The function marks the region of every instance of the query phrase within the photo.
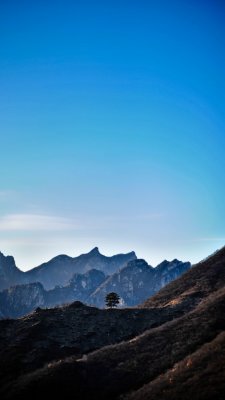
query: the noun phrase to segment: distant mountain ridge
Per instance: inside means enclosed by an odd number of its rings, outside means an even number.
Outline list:
[[[38,282],[14,286],[1,292],[0,293],[0,318],[8,317],[15,318],[25,315],[37,308],[37,307],[48,308],[72,302],[76,300],[87,302],[89,296],[106,278],[105,274],[101,271],[93,269],[83,274],[75,274],[68,285],[63,287],[56,286],[54,289],[49,290],[45,290],[42,284]]]
[[[23,272],[18,268],[16,266],[14,258],[11,256],[4,256],[4,254],[0,252],[0,290],[8,288],[11,286],[18,284],[23,283],[25,278],[25,273]]]
[[[56,257],[49,262],[28,272],[33,273],[32,277],[25,275],[24,283],[8,288],[0,292],[0,318],[9,317],[17,318],[24,315],[32,311],[38,307],[47,308],[72,302],[78,300],[90,305],[97,306],[101,308],[105,308],[105,297],[108,292],[115,291],[119,294],[121,301],[120,306],[124,307],[131,306],[136,306],[154,294],[167,283],[179,276],[184,272],[191,267],[191,263],[184,263],[175,259],[171,262],[165,261],[155,268],[149,266],[145,260],[135,258],[136,256],[134,252],[129,253],[126,255],[118,255],[111,257],[102,256],[96,247],[89,253],[81,256],[74,259],[67,256],[60,256]],[[87,272],[81,273],[76,272],[68,282],[68,279],[72,270],[83,270]],[[54,288],[46,289],[52,277],[53,282],[57,283]],[[107,271],[117,271],[110,275],[103,272],[100,269]],[[124,267],[126,260],[128,261]],[[62,277],[62,281],[58,278]],[[36,278],[37,282],[33,282]]]
[[[89,303],[99,307],[103,307],[105,295],[111,291],[115,291],[120,295],[123,306],[135,306],[139,304],[149,297],[153,295],[168,283],[175,279],[191,268],[191,264],[188,262],[183,262],[176,259],[170,262],[166,260],[154,268],[152,266],[148,265],[146,261],[142,259],[137,259],[128,262],[127,266],[116,272],[103,282],[90,297]]]
[[[108,276],[126,265],[128,261],[136,259],[137,257],[134,251],[126,254],[120,254],[109,257],[100,254],[99,249],[96,247],[88,253],[73,258],[66,255],[59,255],[47,262],[26,272],[22,272],[16,267],[14,259],[12,256],[5,256],[0,252],[0,290],[9,288],[11,286],[18,284],[24,284],[28,283],[39,282],[48,290],[53,288],[58,285],[63,286],[67,285],[75,273],[84,273],[94,268],[103,272]]]

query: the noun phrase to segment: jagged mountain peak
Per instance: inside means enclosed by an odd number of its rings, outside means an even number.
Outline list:
[[[85,254],[89,256],[91,255],[92,256],[98,255],[102,257],[111,259],[113,258],[117,258],[121,256],[121,257],[126,256],[134,258],[132,259],[137,259],[137,257],[135,251],[133,251],[126,253],[120,253],[110,256],[103,255],[99,250],[99,247],[95,246],[91,251]]]
[[[83,274],[92,269],[100,270],[107,275],[114,273],[117,270],[124,267],[127,263],[127,262],[137,257],[133,252],[126,254],[119,254],[109,257],[107,257],[101,254],[98,247],[94,247],[90,252],[82,254],[76,257],[70,257],[66,255],[60,255],[27,272],[26,275],[27,282],[31,282],[40,281],[44,285],[45,289],[52,289],[57,285],[63,286],[67,285],[75,273],[79,273]]]
[[[176,267],[185,263],[191,264],[188,262],[184,262],[175,258],[171,261],[166,260],[166,259],[159,264],[154,268],[157,270],[163,270],[168,268],[172,269],[170,268],[176,268]]]
[[[1,260],[5,260],[12,261],[15,265],[15,261],[13,256],[9,255],[4,255],[0,250],[0,262]]]
[[[60,254],[36,267],[24,272],[20,271],[16,266],[13,256],[6,256],[2,253],[0,253],[0,273],[1,277],[0,282],[0,290],[8,288],[13,285],[24,283],[41,282],[46,289],[52,289],[56,286],[63,286],[68,285],[70,280],[76,272],[83,274],[92,269],[100,270],[107,275],[111,274],[127,265],[129,261],[136,258],[136,254],[132,252],[125,254],[117,254],[109,257],[101,254],[98,247],[94,247],[90,252],[75,257],[71,257],[65,254]]]
[[[23,282],[24,272],[20,271],[16,266],[14,258],[11,256],[5,256],[1,251],[0,254],[0,290],[2,290],[10,286],[14,285],[18,283],[22,283]]]
[[[152,269],[153,271],[153,267],[147,263],[144,259],[135,259],[130,261],[126,264],[128,265],[124,267],[123,270],[126,269],[126,270],[131,269],[138,269],[138,268],[143,271],[144,270],[148,271]]]
[[[134,257],[134,260],[137,259],[137,255],[136,255],[135,251],[130,251],[132,252],[126,253],[125,255],[130,256]],[[123,255],[125,254],[118,254],[119,255]]]
[[[95,247],[87,254],[92,255],[100,255],[99,248],[97,247]]]
[[[133,306],[142,302],[146,298],[154,294],[167,283],[181,275],[184,272],[191,267],[190,263],[180,263],[175,265],[167,263],[173,265],[173,268],[163,266],[159,268],[154,268],[147,263],[144,259],[136,259],[128,262],[126,266],[116,272],[103,282],[99,288],[92,294],[89,300],[90,303],[99,307],[103,307],[104,305],[105,295],[111,291],[118,293],[121,298],[121,305],[126,306]]]

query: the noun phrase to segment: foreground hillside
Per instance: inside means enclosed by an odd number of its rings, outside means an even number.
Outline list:
[[[4,369],[0,373],[0,382],[10,381],[12,376],[16,376],[26,371],[30,371],[44,366],[46,362],[62,358],[68,355],[72,355],[76,358],[80,358],[84,354],[106,345],[117,343],[131,338],[154,326],[159,325],[171,319],[171,316],[167,309],[159,313],[158,310],[138,309],[124,309],[118,310],[114,309],[104,310],[86,306],[79,302],[76,302],[64,307],[46,310],[39,309],[35,312],[23,318],[15,320],[4,320],[0,322],[0,352],[1,362],[4,363]],[[6,368],[8,376],[5,373]]]
[[[11,320],[0,322],[1,332],[1,359],[3,368],[1,374],[1,398],[16,399],[21,398],[25,399],[32,398],[39,399],[48,393],[53,397],[71,398],[71,392],[76,399],[104,399],[137,400],[152,399],[169,400],[191,399],[195,400],[224,399],[225,383],[225,359],[224,355],[225,339],[225,247],[205,261],[195,266],[180,278],[168,285],[138,309],[110,310],[100,310],[75,303],[73,306],[51,310],[42,310],[16,321]],[[66,319],[66,315],[73,315],[74,324],[71,317]]]

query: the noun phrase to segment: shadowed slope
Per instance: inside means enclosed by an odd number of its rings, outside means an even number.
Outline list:
[[[26,399],[30,398],[39,399],[48,392],[54,397],[60,396],[69,399],[73,392],[76,399],[88,400],[91,398],[100,400],[107,399],[112,400],[125,398],[143,400],[147,398],[155,400],[163,398],[160,394],[161,388],[165,388],[165,400],[173,399],[180,400],[179,393],[185,393],[187,371],[186,364],[190,357],[194,357],[195,363],[188,379],[196,384],[196,391],[188,390],[192,400],[205,400],[210,398],[204,390],[205,362],[209,372],[208,379],[212,388],[211,393],[218,393],[218,399],[222,399],[221,395],[224,385],[224,355],[218,350],[223,348],[225,325],[225,248],[208,259],[194,267],[182,277],[163,289],[155,296],[144,304],[144,309],[113,310],[117,316],[115,327],[115,344],[108,346],[107,340],[102,340],[100,334],[99,349],[87,355],[91,347],[85,352],[85,346],[79,345],[80,355],[78,360],[78,353],[71,357],[64,358],[45,367],[28,369],[8,385],[2,386],[2,397],[10,399]],[[142,334],[133,332],[130,336],[120,336],[122,320],[124,324],[124,330],[130,330],[134,320],[136,311],[150,313],[145,315],[149,320],[150,326],[143,329]],[[168,381],[176,371],[180,371],[178,375],[174,375],[177,385],[171,390]],[[214,360],[214,352],[216,362],[222,366],[217,368],[218,376],[213,372]],[[133,313],[131,319],[127,315],[123,320],[121,311]],[[95,329],[102,330],[97,319],[94,323]],[[137,320],[143,320],[143,315],[138,313]],[[58,341],[60,336],[60,330],[55,330]],[[48,310],[49,314],[54,310]]]
[[[172,306],[187,308],[196,304],[211,293],[219,289],[225,285],[225,246],[223,248],[205,260],[195,265],[187,272],[180,277],[163,288],[155,295],[143,303],[140,308],[147,307],[145,308]]]
[[[79,302],[75,302],[70,305],[58,308],[45,310],[40,309],[32,314],[17,320],[4,320],[0,321],[0,354],[1,362],[4,367],[0,372],[0,384],[12,383],[12,380],[23,374],[44,366],[46,362],[62,359],[68,356],[73,355],[75,359],[84,356],[82,355],[106,345],[117,343],[131,338],[154,326],[160,325],[173,317],[165,308],[161,313],[159,310],[137,309],[123,309],[117,310],[113,309],[103,310],[86,306]]]
[[[145,385],[140,389],[122,398],[125,400],[172,400],[185,400],[196,399],[201,400],[224,399],[225,387],[225,332],[221,332],[216,338],[200,347],[196,352],[190,354],[183,360],[175,364],[172,369],[169,369],[166,373],[161,375],[150,383]]]
[[[76,395],[76,399],[88,399],[92,398],[101,399],[115,399],[123,393],[137,389],[155,378],[199,348],[205,343],[213,340],[220,333],[225,330],[225,289],[222,289],[200,305],[193,311],[183,317],[167,323],[157,328],[149,330],[142,335],[132,340],[116,345],[103,348],[94,352],[78,361],[73,358],[62,361],[23,377],[14,387],[10,386],[7,392],[10,398],[20,395],[24,398],[32,397],[41,398],[48,389],[53,396],[59,395],[69,397],[72,390]]]

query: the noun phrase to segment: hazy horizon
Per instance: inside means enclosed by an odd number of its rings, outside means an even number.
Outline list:
[[[176,258],[193,263],[197,262],[225,244],[225,195],[224,182],[225,160],[224,154],[225,140],[225,27],[224,23],[225,5],[218,1],[132,1],[58,1],[20,2],[13,1],[0,3],[0,33],[1,41],[0,64],[0,135],[1,143],[0,170],[0,251],[14,256],[18,267],[27,270],[59,254],[74,256],[87,252],[96,246],[106,255],[135,251],[138,256],[154,266],[163,260]]]

